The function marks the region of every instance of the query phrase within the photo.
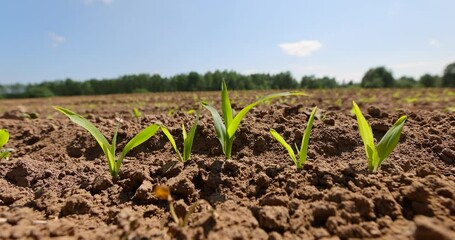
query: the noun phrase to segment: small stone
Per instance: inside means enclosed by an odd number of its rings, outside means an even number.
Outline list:
[[[99,176],[98,175],[92,183],[91,189],[92,193],[98,193],[112,186],[113,186],[112,177],[107,175],[103,175],[105,174]]]
[[[440,188],[436,189],[436,193],[439,195],[449,199],[452,199],[454,195],[452,190],[448,187],[442,187],[444,188]]]
[[[447,163],[451,163],[455,162],[455,151],[452,150],[448,148],[444,148],[439,155],[442,160]]]
[[[387,132],[389,130],[389,126],[385,123],[381,122],[374,122],[370,124],[372,125],[371,126],[372,130],[383,132]]]
[[[267,188],[271,182],[271,178],[267,176],[264,172],[261,172],[257,175],[255,183],[260,187]]]
[[[370,106],[367,111],[368,111],[368,114],[373,117],[376,118],[380,117],[381,113],[380,109],[374,106]]]
[[[188,178],[180,176],[176,176],[178,177],[171,178],[167,183],[173,193],[177,194],[181,194],[185,196],[189,196],[193,195],[196,191],[194,184]]]
[[[336,125],[335,124],[335,120],[332,118],[326,118],[323,120],[324,124],[326,124],[332,126]]]

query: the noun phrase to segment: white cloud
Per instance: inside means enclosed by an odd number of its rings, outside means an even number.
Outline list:
[[[311,56],[312,53],[318,50],[322,47],[322,43],[318,41],[314,40],[302,40],[302,41],[291,43],[283,43],[278,45],[284,52],[292,56],[305,57]]]
[[[110,4],[114,1],[112,0],[84,0],[85,4],[90,5],[94,3],[95,2],[99,2],[103,3],[107,5],[108,4]]]
[[[441,43],[436,39],[430,39],[428,43],[430,46],[435,47],[440,47],[441,45]]]
[[[49,32],[49,37],[52,42],[52,46],[55,47],[59,46],[61,44],[66,41],[66,38],[54,32]]]

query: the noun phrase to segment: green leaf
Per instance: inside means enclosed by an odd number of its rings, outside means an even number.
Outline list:
[[[184,160],[180,152],[173,137],[165,126],[161,126],[161,129],[162,131],[169,140],[169,141],[173,147],[179,158],[182,163]]]
[[[139,119],[142,115],[140,111],[136,108],[134,108],[133,111],[134,117],[137,119]]]
[[[111,153],[110,145],[108,141],[96,127],[82,116],[68,109],[61,107],[57,106],[53,106],[53,108],[67,116],[71,121],[77,124],[87,130],[95,139],[98,143],[102,149],[108,161],[109,166],[109,170],[110,170],[112,174],[114,170],[115,173],[115,153]]]
[[[377,153],[376,148],[373,148],[369,146],[368,145],[366,150],[367,152],[368,164],[368,168],[370,172],[371,172],[375,171],[375,168],[377,168],[379,160],[378,160],[379,158]]]
[[[7,130],[3,129],[1,129],[0,132],[0,149],[3,148],[4,145],[8,142],[9,138],[9,134]]]
[[[198,124],[199,118],[199,112],[197,112],[196,118],[191,129],[190,130],[187,137],[185,138],[184,139],[184,152],[183,157],[185,163],[190,157],[193,143],[193,142],[196,132]]]
[[[364,144],[365,151],[367,155],[369,162],[373,162],[374,158],[375,147],[374,142],[373,134],[371,128],[360,110],[357,104],[353,101],[353,110],[356,116],[361,137]]]
[[[185,141],[187,137],[187,132],[183,123],[182,124],[182,130],[183,140]]]
[[[307,128],[305,129],[304,134],[302,141],[301,147],[299,153],[299,165],[300,167],[305,163],[307,156],[308,147],[310,135],[314,120],[317,109],[317,107],[314,107],[311,113],[307,124]]]
[[[274,129],[270,129],[270,132],[275,139],[281,144],[285,147],[289,154],[289,155],[295,164],[297,167],[298,165],[298,161],[297,161],[295,153],[291,146],[287,143],[286,142]]]
[[[380,161],[379,159],[378,167],[384,160],[384,159],[388,157],[395,148],[397,145],[399,141],[403,127],[407,118],[406,116],[401,116],[387,132],[383,137],[378,144],[376,148]]]
[[[223,78],[222,83],[222,111],[225,124],[228,128],[233,118],[232,113],[232,109],[230,101],[226,84],[224,80]]]
[[[225,150],[226,147],[225,140],[227,138],[226,133],[226,128],[217,110],[212,106],[206,102],[202,102],[202,106],[209,110],[212,116],[215,128],[215,130],[217,137],[219,140],[221,144],[223,152],[223,153],[227,152]]]
[[[116,151],[116,147],[117,139],[118,131],[120,123],[118,123],[115,129],[110,148],[110,152],[114,154],[115,156]]]
[[[116,169],[118,170],[124,158],[129,151],[134,148],[138,146],[149,139],[150,138],[160,129],[160,125],[156,124],[152,124],[138,133],[135,137],[128,142],[122,151],[120,158],[117,160],[117,164]]]
[[[264,102],[275,98],[288,96],[299,95],[307,95],[302,92],[285,92],[281,93],[277,93],[268,95],[253,103],[243,108],[235,117],[229,125],[227,131],[227,137],[232,138],[238,129],[239,126],[241,122],[246,115],[251,109],[259,104]]]
[[[9,157],[10,156],[10,152],[9,151],[1,150],[0,153],[0,160],[5,158],[5,159]]]

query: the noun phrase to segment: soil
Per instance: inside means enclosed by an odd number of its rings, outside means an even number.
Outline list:
[[[161,123],[167,126],[180,146],[182,142],[181,126],[183,122],[189,130],[195,115],[185,114],[188,110],[198,108],[198,100],[205,99],[220,108],[220,92],[143,94],[13,100],[1,100],[0,127],[9,130],[11,137],[6,146],[15,149],[10,159],[0,161],[0,239],[40,239],[45,238],[78,239],[350,239],[455,239],[455,90],[451,89],[420,89],[415,90],[327,90],[309,91],[310,97],[291,97],[258,106],[247,115],[236,135],[231,160],[225,160],[215,133],[211,116],[207,111],[202,111],[190,161],[184,164],[177,162],[177,156],[163,133],[159,133],[129,153],[121,168],[120,179],[113,180],[109,173],[103,152],[89,133],[52,109],[52,104],[67,107],[87,117],[109,140],[116,125],[116,117],[124,120],[119,130],[118,150],[140,130],[153,123]],[[398,146],[376,173],[369,173],[363,144],[359,135],[356,120],[350,113],[352,100],[356,100],[379,140],[393,123],[403,114],[408,117]],[[270,136],[269,129],[274,127],[290,144],[300,143],[312,107],[317,105],[320,110],[311,134],[308,159],[303,169],[297,170],[283,147]],[[168,202],[157,198],[152,190],[159,185],[169,185],[177,214],[182,217],[191,204],[201,199],[208,201],[214,210],[201,205],[190,217],[188,226],[179,228],[170,215]],[[235,112],[267,91],[245,92],[230,92]],[[131,112],[136,106],[144,115],[136,120]],[[36,118],[30,118],[35,112]]]

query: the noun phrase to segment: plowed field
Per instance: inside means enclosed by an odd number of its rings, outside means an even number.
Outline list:
[[[86,117],[110,140],[117,123],[116,118],[124,119],[118,133],[118,149],[122,148],[138,131],[153,123],[163,123],[175,137],[178,145],[182,145],[181,128],[183,122],[189,130],[195,116],[186,111],[199,108],[199,100],[207,100],[220,109],[220,92],[144,94],[13,100],[0,100],[0,127],[8,130],[11,136],[6,146],[15,150],[9,160],[0,160],[0,239],[32,238],[91,239],[335,239],[362,238],[401,239],[455,239],[455,89],[419,89],[415,90],[328,90],[308,91],[309,97],[288,97],[260,105],[252,110],[243,121],[234,141],[232,159],[225,161],[209,111],[202,110],[195,138],[191,159],[185,164],[180,163],[167,138],[160,132],[128,154],[122,166],[119,179],[113,180],[108,171],[107,162],[101,149],[89,133],[52,108],[53,104],[69,108]],[[408,117],[398,146],[376,173],[369,173],[363,144],[360,137],[355,117],[351,115],[352,99],[357,102],[373,130],[377,141],[402,114]],[[273,127],[290,143],[299,145],[313,105],[320,109],[311,134],[308,157],[303,169],[297,170],[286,151],[268,132]],[[159,185],[168,185],[174,198],[177,215],[183,216],[192,203],[204,198],[214,208],[213,212],[202,206],[190,216],[188,227],[178,227],[172,219],[167,202],[156,198],[153,189]],[[231,102],[236,112],[269,91],[231,91]],[[132,108],[138,108],[144,115],[139,119],[133,118]],[[34,120],[24,116],[35,112],[39,115]]]

